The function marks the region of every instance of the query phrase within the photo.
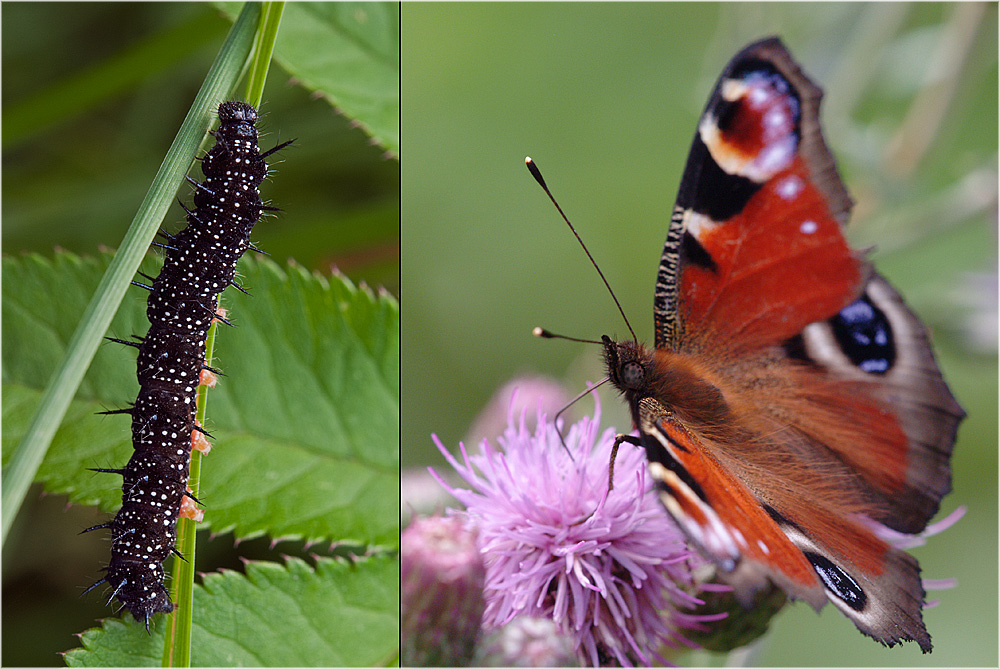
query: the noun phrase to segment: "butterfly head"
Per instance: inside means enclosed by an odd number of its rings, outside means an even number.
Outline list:
[[[610,380],[621,393],[625,394],[630,401],[638,398],[648,393],[650,369],[653,363],[652,355],[640,344],[634,341],[616,342],[606,335],[602,339],[605,360]]]

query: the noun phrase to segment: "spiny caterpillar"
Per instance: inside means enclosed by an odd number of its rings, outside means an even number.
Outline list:
[[[138,349],[137,374],[140,390],[133,406],[103,413],[131,415],[134,453],[124,469],[97,468],[92,471],[120,474],[123,478],[122,507],[111,521],[83,530],[110,528],[112,536],[111,558],[104,577],[84,592],[106,582],[113,589],[109,600],[117,598],[148,631],[152,615],[174,609],[165,585],[163,563],[171,552],[183,558],[175,548],[177,522],[185,496],[194,499],[186,487],[192,446],[205,433],[195,420],[197,389],[203,372],[214,372],[205,363],[206,336],[214,318],[228,323],[217,311],[219,294],[234,282],[236,263],[247,249],[257,250],[250,242],[251,230],[264,211],[277,210],[262,204],[258,187],[268,174],[265,158],[292,143],[288,141],[262,154],[258,151],[257,110],[246,102],[228,101],[218,106],[219,128],[212,133],[217,141],[200,162],[206,180],[202,184],[188,178],[195,187],[194,210],[187,209],[187,226],[174,236],[160,230],[167,243],[154,243],[166,250],[162,270],[150,285],[131,282],[150,291],[146,312],[151,325],[145,336],[133,340],[109,339]]]

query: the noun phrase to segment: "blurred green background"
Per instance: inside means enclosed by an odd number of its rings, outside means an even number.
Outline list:
[[[453,450],[500,386],[522,374],[548,374],[573,394],[604,375],[596,346],[533,339],[529,333],[536,324],[578,337],[622,336],[625,325],[582,251],[522,164],[526,155],[533,157],[611,283],[640,338],[651,342],[653,284],[669,216],[698,116],[723,65],[743,45],[765,35],[779,34],[807,72],[826,91],[823,113],[826,135],[856,205],[850,234],[855,247],[875,247],[873,259],[930,327],[944,374],[970,416],[962,426],[954,455],[954,492],[944,500],[943,513],[967,504],[970,513],[957,526],[914,551],[926,578],[957,578],[957,588],[929,595],[943,603],[925,613],[936,650],[925,657],[913,643],[890,651],[865,638],[831,606],[818,617],[806,605],[792,606],[776,618],[772,633],[750,659],[757,664],[865,666],[997,666],[997,603],[997,8],[995,4],[700,4],[404,3],[402,10],[402,121],[409,162],[402,175],[402,284],[406,291],[402,323],[402,436],[404,466],[443,465],[429,438],[435,432]],[[603,392],[606,423],[627,429],[628,421],[611,392]],[[687,663],[719,663],[725,658],[695,655]]]
[[[201,3],[15,3],[3,6],[3,252],[9,254],[30,250],[50,254],[56,245],[81,254],[93,254],[99,245],[117,247],[231,24],[214,5]],[[355,280],[386,286],[398,296],[399,164],[328,103],[298,85],[275,62],[270,71],[258,124],[263,150],[292,138],[297,142],[272,160],[271,178],[262,187],[262,195],[284,211],[254,227],[254,242],[282,264],[289,257],[308,267],[328,272],[335,265]],[[184,211],[175,204],[163,224],[171,231],[183,227]],[[190,188],[181,186],[177,196],[190,205]],[[190,173],[200,179],[199,167]],[[232,97],[244,95],[242,86]]]
[[[232,23],[208,3],[5,3],[2,7],[3,178],[2,191],[2,251],[10,256],[31,250],[51,257],[56,246],[84,255],[94,255],[101,246],[117,248]],[[282,266],[290,259],[326,275],[336,266],[353,280],[399,293],[399,164],[352,122],[299,84],[277,63],[271,65],[259,125],[263,149],[295,137],[295,143],[271,159],[272,175],[262,186],[262,197],[284,210],[256,225],[252,240]],[[101,590],[77,599],[107,561],[109,538],[96,533],[78,537],[81,529],[107,520],[107,514],[81,506],[68,507],[65,496],[43,496],[37,484],[29,493],[3,551],[3,665],[62,665],[58,652],[80,645],[75,635],[116,612],[101,599]],[[230,535],[211,540],[199,535],[198,568],[206,571],[221,567],[242,570],[240,558],[274,558],[270,537],[243,542],[235,549]],[[184,211],[175,204],[163,222],[167,231],[184,227]],[[284,542],[278,548],[286,554],[303,554],[301,545]],[[179,184],[178,198],[191,205],[191,187]],[[143,292],[134,288],[125,299],[145,300]],[[202,178],[197,165],[190,174]],[[81,467],[114,463],[81,463]]]

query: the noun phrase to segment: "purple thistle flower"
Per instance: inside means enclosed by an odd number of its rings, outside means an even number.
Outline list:
[[[527,428],[524,413],[516,421],[512,410],[497,449],[484,439],[478,454],[470,455],[461,445],[462,463],[452,456],[435,436],[436,446],[472,489],[453,488],[432,470],[439,482],[467,508],[463,514],[479,528],[479,547],[486,564],[484,628],[502,627],[518,616],[546,617],[575,639],[576,651],[593,666],[615,662],[625,666],[666,660],[659,653],[665,648],[693,645],[682,636],[685,629],[703,629],[703,624],[720,616],[700,616],[684,611],[701,603],[689,592],[695,588],[692,571],[704,561],[690,550],[652,491],[643,450],[624,446],[616,459],[614,490],[608,493],[608,463],[615,430],[609,429],[598,437],[599,407],[593,419],[585,419],[568,429],[563,448],[557,429],[540,411],[534,433]]]
[[[510,623],[492,630],[483,637],[473,660],[473,666],[492,667],[559,667],[580,666],[581,660],[574,648],[575,637],[563,633],[551,618],[517,616]]]
[[[460,518],[416,518],[401,534],[401,662],[403,666],[467,666],[471,660],[479,632],[484,605],[483,589],[484,575],[483,561],[476,545],[476,533]]]
[[[917,534],[908,534],[896,531],[866,517],[860,519],[880,538],[896,548],[902,550],[908,550],[925,544],[927,538],[940,534],[958,523],[964,516],[968,509],[963,505],[958,507],[944,518],[929,525],[921,532]],[[925,590],[930,591],[953,589],[957,584],[957,580],[953,578],[946,579],[922,579],[922,584]],[[936,607],[940,602],[936,600],[930,600],[924,603],[924,609]]]

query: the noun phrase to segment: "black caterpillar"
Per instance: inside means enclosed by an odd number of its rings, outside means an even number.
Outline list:
[[[188,226],[174,236],[163,232],[165,257],[161,272],[151,285],[132,282],[151,291],[146,308],[150,326],[146,335],[130,341],[108,338],[138,349],[137,370],[140,392],[132,407],[106,412],[131,414],[134,454],[123,469],[93,469],[123,476],[122,507],[112,521],[83,530],[112,529],[111,558],[104,577],[83,593],[107,582],[113,590],[110,600],[116,598],[148,629],[151,616],[174,609],[164,583],[163,561],[175,550],[176,524],[184,496],[194,497],[186,490],[193,432],[204,432],[195,422],[196,395],[201,372],[205,368],[206,333],[214,318],[227,322],[216,313],[219,293],[234,282],[235,264],[248,248],[256,250],[250,243],[251,230],[264,211],[277,211],[262,204],[258,188],[269,172],[264,158],[292,143],[287,141],[260,155],[256,128],[257,110],[247,103],[231,101],[219,105],[220,127],[212,133],[217,142],[202,159],[203,184],[187,178],[195,187],[193,211],[186,208]]]

